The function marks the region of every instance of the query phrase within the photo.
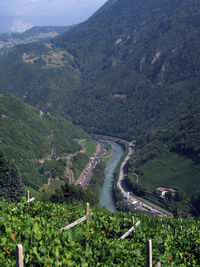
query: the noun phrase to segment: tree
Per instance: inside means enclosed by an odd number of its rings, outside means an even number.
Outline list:
[[[200,211],[200,192],[196,193],[196,194],[192,196],[191,201],[192,203],[198,211],[199,213]]]
[[[180,209],[178,205],[178,203],[176,203],[175,208],[174,206],[173,213],[174,217],[178,218],[179,216],[180,218]]]
[[[183,191],[181,190],[177,190],[176,193],[175,197],[175,201],[178,201],[179,202],[183,200],[184,198],[185,200],[185,195]]]
[[[1,151],[0,152],[0,197],[4,197],[10,200],[11,201],[18,201],[20,198],[24,193],[20,180],[17,169],[13,162],[12,162],[7,159],[6,158],[5,154]]]
[[[98,198],[94,193],[87,189],[88,190],[83,190],[81,187],[68,184],[67,182],[66,184],[61,187],[56,188],[55,190],[50,188],[51,189],[47,189],[45,193],[45,196],[50,199],[50,201],[57,203],[64,203],[62,202],[71,203],[78,203],[82,202],[83,203],[89,202],[90,204],[94,206],[98,204]]]

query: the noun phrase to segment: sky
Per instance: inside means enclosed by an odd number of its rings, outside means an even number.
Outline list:
[[[11,32],[22,32],[34,26],[66,26],[71,25],[85,21],[87,19],[104,4],[108,0],[0,0],[0,33]]]

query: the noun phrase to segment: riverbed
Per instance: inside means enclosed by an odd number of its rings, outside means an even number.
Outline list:
[[[105,179],[104,184],[101,190],[100,195],[100,204],[101,206],[105,206],[108,210],[113,211],[115,210],[115,208],[112,195],[112,183],[114,179],[114,173],[119,163],[124,152],[123,148],[120,145],[113,141],[107,140],[102,140],[112,146],[112,151],[111,156],[108,163],[107,167],[105,171]]]

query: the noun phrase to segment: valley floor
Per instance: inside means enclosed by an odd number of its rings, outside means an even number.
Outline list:
[[[124,200],[136,210],[140,210],[155,215],[171,217],[173,216],[172,213],[168,212],[157,206],[141,198],[135,196],[130,192],[126,191],[123,187],[122,183],[125,176],[124,171],[124,167],[132,155],[134,151],[135,150],[131,147],[129,147],[129,151],[128,154],[122,164],[120,168],[119,179],[117,184],[119,189],[120,189],[124,197]]]

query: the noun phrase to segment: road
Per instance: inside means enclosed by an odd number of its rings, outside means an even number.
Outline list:
[[[72,163],[71,162],[71,156],[68,156],[67,159],[67,168],[69,172],[70,177],[69,178],[69,183],[72,185],[73,184],[75,179],[74,178],[74,174],[71,168]]]
[[[122,186],[122,182],[125,176],[124,173],[124,167],[127,162],[130,158],[134,151],[134,146],[129,146],[129,150],[128,154],[122,164],[120,168],[119,179],[117,185],[118,187],[121,191],[124,197],[124,200],[135,209],[141,210],[149,213],[154,215],[163,216],[170,216],[170,213],[166,212],[165,212],[146,203],[140,200],[142,199],[138,198],[132,194],[132,192],[126,192]]]
[[[97,164],[100,160],[100,159],[104,152],[104,144],[102,142],[98,141],[96,143],[96,151],[93,156],[93,157],[90,158],[90,162],[89,162],[84,170],[76,182],[75,185],[80,185],[84,190],[87,189],[88,186],[90,182],[95,168]]]

